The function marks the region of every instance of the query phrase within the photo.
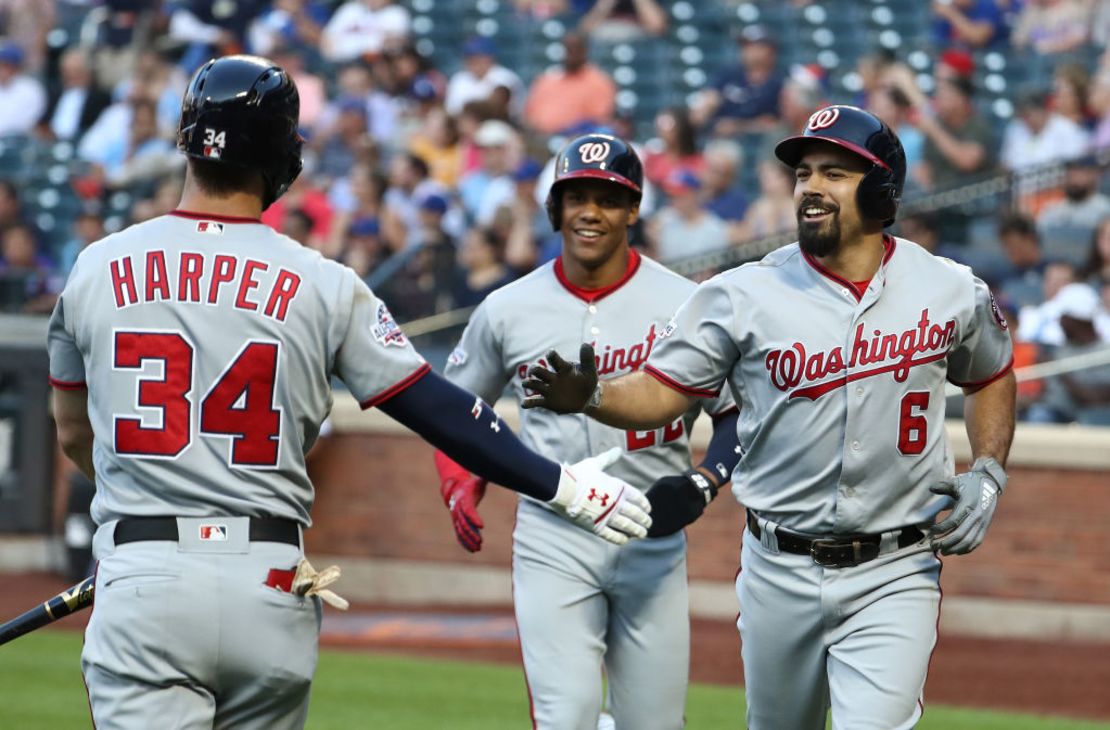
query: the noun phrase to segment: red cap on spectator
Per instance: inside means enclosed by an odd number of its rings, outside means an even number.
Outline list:
[[[965,51],[954,49],[948,49],[941,54],[940,58],[940,62],[948,66],[957,72],[961,76],[970,76],[973,74],[975,65],[974,60],[970,54]]]

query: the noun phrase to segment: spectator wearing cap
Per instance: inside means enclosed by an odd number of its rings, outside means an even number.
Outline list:
[[[703,156],[705,165],[700,177],[701,185],[700,197],[705,208],[730,225],[738,223],[744,219],[750,202],[738,184],[740,171],[744,162],[743,148],[734,141],[725,139],[715,139],[706,144]]]
[[[784,78],[776,70],[778,58],[777,45],[762,26],[750,25],[745,27],[738,37],[739,47],[739,61],[719,72],[710,86],[699,93],[691,109],[691,118],[696,126],[708,128],[714,136],[727,136],[747,132],[761,132],[775,125],[779,112],[779,100]]]
[[[92,126],[100,115],[111,103],[110,95],[95,83],[91,57],[85,49],[71,48],[63,53],[59,62],[60,86],[49,94],[45,111],[39,122],[40,134],[60,140],[71,140],[79,137]]]
[[[375,217],[356,217],[350,222],[343,240],[343,244],[336,257],[338,261],[352,268],[361,278],[366,279],[389,257],[389,250],[381,238],[379,220]]]
[[[656,137],[648,142],[643,160],[645,178],[656,185],[660,185],[675,171],[681,169],[700,174],[704,168],[705,162],[698,148],[696,132],[685,109],[676,105],[662,110],[656,115],[655,122]]]
[[[513,173],[514,196],[503,204],[503,209],[508,211],[510,222],[506,241],[505,260],[509,266],[519,271],[529,271],[537,264],[558,256],[561,246],[561,238],[553,233],[545,210],[536,199],[537,182],[543,168],[539,163],[530,158],[525,158]],[[544,246],[550,239],[555,239],[550,246]]]
[[[1027,419],[1034,422],[1055,423],[1078,422],[1101,425],[1110,425],[1110,364],[1090,366],[1046,378],[1043,397],[1027,411]],[[1058,315],[1059,326],[1063,333],[1063,343],[1051,351],[1052,359],[1061,359],[1086,355],[1099,354],[1110,351],[1110,344],[1100,337],[1094,321],[1104,313],[1098,293],[1086,283],[1072,283],[1063,287],[1051,302]]]
[[[1048,56],[1066,53],[1080,48],[1087,42],[1093,18],[1090,5],[1086,0],[1028,0],[1017,16],[1011,36],[1011,44],[1018,50],[1032,49],[1035,53]]]
[[[1077,158],[1087,153],[1090,143],[1090,134],[1077,124],[1049,108],[1049,93],[1042,89],[1032,89],[1019,94],[1016,104],[1017,115],[1006,125],[1000,155],[1002,165],[1009,170],[1016,171]]]
[[[337,99],[334,107],[337,114],[333,126],[324,134],[316,135],[311,141],[312,147],[317,150],[318,158],[317,174],[327,179],[334,180],[347,176],[357,162],[364,161],[373,144],[368,132],[367,112],[364,100],[348,97]]]
[[[492,224],[498,208],[512,197],[515,188],[511,173],[514,168],[518,144],[517,132],[504,121],[493,119],[483,122],[475,134],[474,141],[480,151],[481,167],[464,175],[459,182],[459,194],[467,219],[482,226],[488,226]]]
[[[407,41],[410,33],[410,16],[407,9],[388,0],[350,0],[340,6],[324,27],[321,38],[321,51],[325,59],[334,62],[343,63],[362,58],[376,57],[387,48]]]
[[[458,114],[469,101],[488,101],[498,87],[508,88],[512,99],[519,105],[524,95],[523,83],[516,73],[498,64],[496,60],[496,46],[492,39],[484,36],[477,36],[469,39],[463,44],[464,67],[455,73],[449,80],[446,93],[445,104],[447,111],[453,115]]]
[[[98,204],[84,206],[73,221],[73,235],[60,248],[57,252],[58,271],[63,279],[67,278],[80,252],[93,243],[103,238],[106,234],[103,217]]]
[[[666,32],[668,25],[667,15],[660,3],[655,0],[595,0],[580,22],[578,29],[599,42],[610,43],[628,42],[650,36],[659,36]]]
[[[548,70],[536,77],[529,91],[524,111],[524,120],[533,129],[544,134],[555,134],[586,121],[606,125],[612,118],[615,108],[616,86],[607,74],[588,60],[588,49],[586,37],[582,33],[570,32],[563,37],[564,56],[561,68]]]
[[[1003,44],[1006,39],[1006,27],[1004,11],[995,0],[932,0],[931,9],[934,17],[933,24],[933,39],[938,48],[957,47],[967,49],[981,49]]]
[[[782,84],[779,96],[779,105],[780,111],[778,121],[763,132],[757,157],[759,161],[767,160],[778,161],[773,149],[782,139],[796,134],[797,130],[805,128],[811,115],[824,105],[825,91],[824,83],[826,76],[824,69],[817,64],[794,64]]]
[[[46,105],[46,94],[41,84],[31,76],[22,73],[24,54],[22,48],[12,42],[8,41],[0,45],[0,114],[0,137],[9,135],[30,133],[42,115]]]
[[[1088,256],[1089,245],[1100,222],[1110,215],[1110,198],[1099,191],[1101,168],[1093,157],[1085,155],[1066,162],[1063,183],[1064,198],[1045,207],[1037,218],[1037,227],[1051,256],[1066,256],[1075,263],[1082,265]]]
[[[383,237],[390,250],[397,251],[412,243],[414,233],[419,229],[419,202],[433,194],[443,194],[447,192],[436,182],[429,179],[429,168],[421,158],[411,153],[396,154],[390,161],[389,174],[389,185],[384,194],[381,220]]]
[[[1045,272],[1047,264],[1043,256],[1040,239],[1034,221],[1024,214],[1011,214],[1003,217],[999,223],[998,235],[1001,246],[1010,269],[1006,274],[998,278],[995,290],[1018,310],[1024,307],[1035,306],[1042,302]]]
[[[669,199],[669,204],[663,208],[648,222],[646,230],[649,244],[652,255],[662,262],[667,263],[680,259],[719,251],[729,247],[729,232],[725,222],[704,207],[699,197],[701,184],[696,174],[688,170],[680,169],[675,171],[663,182],[663,189]]]
[[[993,126],[979,112],[974,103],[972,82],[965,77],[938,80],[931,105],[916,106],[911,118],[925,136],[922,164],[917,167],[918,180],[926,190],[943,190],[971,182],[992,172],[995,168],[997,142]]]

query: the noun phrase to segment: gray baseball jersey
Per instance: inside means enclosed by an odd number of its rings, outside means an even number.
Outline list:
[[[352,271],[253,220],[177,213],[140,223],[83,250],[53,313],[49,330],[50,378],[56,389],[87,388],[97,486],[91,513],[100,526],[93,541],[97,559],[96,606],[85,637],[82,666],[98,728],[158,727],[171,716],[183,727],[301,728],[304,724],[317,653],[320,602],[269,587],[276,573],[288,575],[302,554],[300,545],[250,540],[249,517],[284,518],[308,526],[313,494],[303,460],[331,406],[330,377],[337,374],[366,408],[397,392],[429,370],[380,302]],[[178,539],[114,543],[117,520],[145,516],[176,516]]]
[[[886,237],[883,264],[862,290],[828,270],[794,244],[703,283],[678,311],[654,349],[646,370],[672,387],[693,395],[711,395],[727,384],[742,405],[738,427],[743,456],[732,477],[735,497],[760,517],[761,539],[745,533],[743,565],[737,584],[751,727],[823,727],[831,693],[835,726],[912,727],[918,716],[928,657],[934,643],[939,595],[939,564],[925,540],[898,551],[896,538],[902,527],[931,523],[945,502],[928,488],[953,470],[944,430],[946,380],[964,386],[988,383],[1008,372],[1013,357],[1010,337],[987,287],[967,268],[931,255],[913,242]],[[883,533],[881,559],[849,568],[824,569],[807,556],[779,553],[774,530],[778,527],[811,534]]]
[[[338,375],[364,407],[370,407],[427,371],[428,366],[403,335],[386,308],[352,271],[260,223],[172,213],[137,225],[95,243],[82,252],[52,315],[49,334],[51,383],[58,388],[88,387],[98,487],[91,514],[98,524],[124,516],[225,514],[290,518],[309,526],[313,493],[303,462],[332,403],[330,375]]]
[[[685,570],[685,541],[683,533],[657,540],[639,540],[618,548],[572,528],[542,504],[523,497],[518,508],[513,565],[514,600],[536,728],[594,729],[602,702],[600,668],[603,661],[609,678],[611,709],[619,728],[681,728],[688,672],[688,617]],[[475,311],[445,370],[448,378],[492,403],[509,383],[512,397],[519,402],[526,396],[522,383],[531,366],[544,362],[547,351],[576,352],[582,341],[594,343],[600,378],[609,378],[639,369],[651,353],[665,323],[696,285],[632,250],[625,277],[606,290],[581,291],[566,279],[559,259],[492,293]],[[688,435],[701,403],[670,425],[648,432],[630,432],[608,427],[579,414],[561,415],[542,409],[521,410],[521,439],[535,450],[557,461],[570,462],[619,446],[625,453],[608,471],[645,491],[657,478],[690,468]],[[735,407],[728,393],[704,402],[709,413],[722,413]]]

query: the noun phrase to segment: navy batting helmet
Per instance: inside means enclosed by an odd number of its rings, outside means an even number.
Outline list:
[[[265,185],[263,208],[268,207],[286,191],[302,169],[301,150],[303,141],[298,132],[299,97],[295,84],[284,70],[267,59],[245,55],[234,55],[207,61],[194,75],[183,98],[177,143],[178,148],[189,157],[258,170],[262,174]]]
[[[605,134],[594,133],[581,136],[573,140],[561,151],[556,159],[555,177],[547,196],[545,206],[554,231],[559,231],[561,224],[561,197],[558,191],[562,184],[569,180],[586,178],[610,181],[631,190],[637,203],[641,199],[643,182],[643,169],[640,159],[630,145],[617,137]]]
[[[775,148],[775,155],[789,166],[796,167],[803,156],[805,147],[810,140],[823,140],[850,150],[870,162],[872,167],[860,182],[857,192],[857,203],[862,215],[883,221],[884,227],[893,224],[904,186],[907,166],[902,144],[892,129],[875,115],[859,108],[846,105],[834,105],[820,109],[810,117],[803,134],[782,140]]]

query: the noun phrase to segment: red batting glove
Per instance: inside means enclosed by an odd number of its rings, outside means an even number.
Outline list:
[[[479,477],[469,476],[462,478],[448,478],[441,484],[441,494],[451,514],[453,526],[458,540],[464,549],[472,553],[478,552],[481,548],[482,540],[481,530],[485,525],[477,511],[477,506],[484,496],[487,482]]]

